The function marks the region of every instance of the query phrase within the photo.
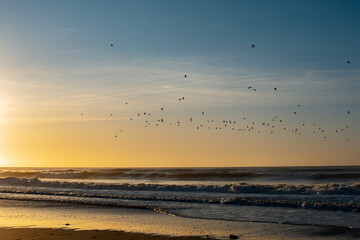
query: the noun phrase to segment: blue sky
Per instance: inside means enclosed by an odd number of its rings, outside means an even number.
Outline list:
[[[0,102],[2,121],[12,122],[41,121],[79,121],[79,112],[89,113],[88,120],[103,121],[110,112],[118,112],[118,119],[124,119],[141,110],[152,111],[166,104],[173,112],[173,116],[184,117],[189,113],[205,110],[212,113],[213,117],[240,117],[245,113],[257,120],[272,118],[275,114],[290,118],[296,104],[304,106],[302,120],[320,122],[333,130],[345,124],[352,123],[353,131],[349,133],[355,144],[359,143],[360,123],[360,64],[360,1],[237,1],[191,0],[115,1],[37,1],[1,0],[0,5]],[[352,164],[360,155],[359,150],[352,150]],[[118,108],[125,100],[132,104],[130,109]],[[187,100],[179,106],[177,99],[185,95]],[[344,115],[350,109],[352,113],[352,120],[347,119]],[[248,91],[248,86],[253,86],[257,91]],[[299,123],[289,120],[289,124],[294,126]]]
[[[1,19],[2,41],[7,44],[6,48],[27,53],[37,52],[37,57],[30,55],[35,60],[47,60],[52,51],[83,51],[89,54],[105,54],[109,43],[114,43],[116,47],[112,51],[127,57],[180,57],[197,56],[215,58],[227,65],[235,67],[240,63],[248,67],[284,69],[292,68],[299,69],[316,68],[325,69],[342,68],[338,63],[350,59],[354,61],[358,60],[359,50],[356,46],[360,39],[359,31],[356,31],[360,23],[358,17],[360,5],[359,1],[297,1],[161,1],[149,1],[1,1]],[[248,48],[251,42],[257,45],[255,52]]]

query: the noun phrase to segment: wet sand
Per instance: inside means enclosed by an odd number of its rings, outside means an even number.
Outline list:
[[[99,240],[169,240],[213,240],[215,239],[210,237],[182,236],[171,236],[155,235],[120,231],[106,230],[85,230],[63,229],[41,228],[0,228],[0,239],[3,240],[90,240],[94,239]],[[304,239],[308,240],[313,239],[360,239],[359,230],[349,231],[344,232],[344,229],[333,228],[335,229],[326,229],[325,231],[313,232],[309,235],[305,236],[285,236],[281,234],[283,236],[269,236],[265,237],[245,236],[240,235],[239,239],[263,240],[264,239],[269,240],[292,239],[290,240],[300,239]],[[222,239],[229,239],[227,236]]]
[[[119,231],[97,230],[82,230],[78,231],[69,229],[61,229],[39,228],[0,228],[0,239],[3,240],[65,240],[88,240],[92,239],[103,240],[164,240],[200,240],[209,239],[211,238],[187,237],[170,237],[166,236],[152,235],[137,233],[130,233]]]
[[[140,240],[155,239],[165,240],[178,239],[190,239],[194,240],[201,239],[229,239],[229,234],[238,235],[239,239],[254,240],[324,240],[349,240],[360,239],[360,228],[295,225],[278,223],[226,221],[221,220],[186,218],[163,214],[151,210],[92,206],[45,202],[30,201],[0,200],[0,240],[55,240],[116,239],[136,239]]]

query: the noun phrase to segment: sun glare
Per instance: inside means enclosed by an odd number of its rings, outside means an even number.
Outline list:
[[[1,156],[0,159],[0,167],[5,167],[5,161]]]

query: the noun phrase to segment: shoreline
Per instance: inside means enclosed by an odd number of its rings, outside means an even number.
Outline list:
[[[360,228],[354,228],[319,226],[297,225],[256,222],[245,222],[179,217],[143,209],[106,207],[102,207],[33,201],[9,200],[0,200],[0,240],[45,240],[60,239],[64,240],[107,239],[127,240],[134,239],[145,240],[158,239],[162,240],[183,239],[195,240],[206,239],[228,239],[231,234],[247,240],[311,240],[315,239],[348,240],[360,239]]]

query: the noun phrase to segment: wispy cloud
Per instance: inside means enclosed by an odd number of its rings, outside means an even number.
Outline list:
[[[339,84],[358,79],[358,71],[309,71],[304,73],[287,71],[279,72],[264,72],[259,70],[224,67],[223,65],[218,66],[213,59],[190,58],[184,59],[136,59],[129,61],[123,60],[103,63],[89,62],[78,67],[71,67],[51,69],[26,69],[14,71],[5,71],[0,80],[2,91],[7,91],[13,107],[29,115],[36,114],[43,116],[51,112],[55,118],[64,119],[60,117],[72,112],[106,110],[117,109],[128,101],[130,108],[122,108],[118,111],[127,111],[138,108],[153,108],[163,104],[170,106],[179,106],[178,98],[185,96],[186,100],[182,106],[191,107],[207,106],[240,105],[248,106],[267,105],[283,105],[294,104],[300,101],[305,101],[309,104],[324,101],[323,96],[329,92],[329,85]],[[330,98],[331,102],[343,97],[348,100],[355,100],[345,92],[339,92],[336,99]],[[248,90],[248,86],[252,86],[258,91]],[[274,91],[275,86],[279,91]]]

